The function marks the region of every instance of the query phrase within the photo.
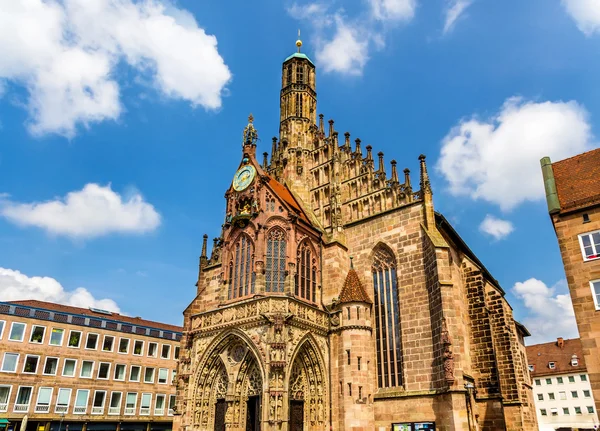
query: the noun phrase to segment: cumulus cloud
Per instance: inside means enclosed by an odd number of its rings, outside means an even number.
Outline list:
[[[459,17],[463,14],[468,7],[472,4],[473,0],[449,0],[448,5],[445,11],[445,21],[443,31],[444,34],[448,33],[454,26]]]
[[[539,160],[546,155],[556,161],[592,149],[592,138],[587,110],[576,102],[533,102],[514,97],[508,99],[497,114],[488,119],[480,119],[474,116],[460,121],[442,140],[441,153],[436,168],[448,182],[451,195],[467,195],[473,199],[480,199],[496,204],[503,210],[507,211],[526,201],[537,201],[545,198]]]
[[[562,0],[562,3],[568,13],[574,20],[577,26],[582,32],[588,36],[590,36],[595,33],[600,33],[600,3],[596,0]]]
[[[414,16],[417,4],[417,0],[367,0],[367,9],[359,11],[356,15],[348,16],[344,9],[331,10],[329,5],[323,2],[317,2],[301,4],[295,3],[288,9],[288,13],[293,17],[307,22],[312,28],[317,62],[324,72],[329,73],[333,72],[345,75],[361,75],[370,57],[370,51],[382,48],[385,44],[385,34],[392,27],[398,23],[411,21]]]
[[[528,344],[535,344],[554,340],[559,337],[568,338],[578,338],[578,334],[573,307],[565,280],[562,280],[550,288],[543,282],[533,277],[523,282],[517,282],[511,291],[523,302],[529,315],[522,321],[533,335],[527,340]]]
[[[0,301],[31,300],[37,300],[60,303],[61,304],[85,308],[92,307],[120,313],[120,309],[116,302],[110,299],[96,299],[86,288],[80,287],[68,292],[56,279],[49,277],[42,277],[36,276],[30,277],[16,270],[9,269],[0,267]]]
[[[28,92],[27,108],[30,114],[29,131],[36,135],[55,133],[70,137],[74,136],[78,125],[88,126],[93,122],[117,119],[123,110],[120,100],[120,89],[116,79],[118,64],[127,64],[166,97],[184,100],[192,105],[212,109],[220,108],[222,91],[232,75],[217,50],[217,39],[199,27],[190,13],[158,0],[148,0],[137,2],[130,0],[0,0],[0,80],[4,79],[24,86]]]
[[[81,190],[68,193],[66,197],[44,202],[22,203],[14,202],[5,197],[0,202],[0,214],[12,222],[21,226],[33,226],[38,227],[54,235],[61,235],[81,239],[92,238],[113,233],[127,233],[140,234],[155,230],[160,224],[161,218],[152,205],[146,202],[139,192],[134,192],[130,196],[124,197],[113,191],[110,184],[106,186],[90,183]]]
[[[489,235],[498,240],[506,238],[509,234],[513,232],[514,230],[513,224],[509,221],[500,219],[488,213],[482,222],[479,227],[480,231]]]

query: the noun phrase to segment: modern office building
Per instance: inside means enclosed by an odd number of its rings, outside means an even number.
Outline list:
[[[164,431],[171,430],[175,392],[174,380],[179,352],[180,327],[122,315],[103,310],[80,308],[33,300],[8,302],[0,302],[0,420],[9,420],[8,431]]]
[[[529,368],[534,384],[533,388],[539,431],[570,430],[595,430],[600,424],[595,405],[580,339],[567,339],[559,338],[554,342],[546,343],[527,346],[527,356],[529,363]]]
[[[577,324],[590,381],[596,404],[596,410],[600,409],[600,148],[554,163],[547,157],[541,161],[549,212],[558,241]]]

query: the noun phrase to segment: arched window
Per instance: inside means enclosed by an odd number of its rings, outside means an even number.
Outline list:
[[[300,94],[296,94],[296,116],[298,117],[302,117],[303,115],[303,102],[302,95]]]
[[[267,292],[283,292],[284,288],[286,256],[286,246],[285,233],[280,229],[273,229],[268,233],[267,240],[266,265],[266,271],[265,275]]]
[[[297,271],[295,291],[295,295],[313,302],[316,302],[316,267],[313,261],[313,254],[308,242],[304,241],[298,249]]]
[[[304,84],[304,65],[300,64],[296,65],[296,83],[302,84],[303,82]]]
[[[287,68],[287,74],[286,85],[288,85],[292,84],[292,65],[290,64]]]
[[[396,268],[396,260],[392,251],[384,246],[378,246],[374,251],[374,255],[372,268],[374,291],[374,298],[376,330],[376,342],[378,387],[387,387],[400,386],[402,382],[402,354],[401,347],[398,290]]]
[[[241,235],[234,248],[234,254],[232,262],[230,264],[230,282],[229,299],[232,299],[252,294],[254,293],[254,277],[253,268],[254,264],[253,245],[249,238],[245,235]]]

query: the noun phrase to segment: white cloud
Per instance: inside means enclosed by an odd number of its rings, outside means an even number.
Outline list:
[[[66,291],[63,287],[56,279],[49,277],[30,277],[16,270],[8,269],[0,267],[0,301],[6,301],[25,300],[29,299],[60,303],[61,304],[85,308],[92,307],[116,312],[120,312],[119,306],[112,299],[97,299],[85,288],[79,287],[71,291]]]
[[[448,33],[454,26],[457,20],[465,11],[472,3],[473,0],[448,0],[448,6],[445,11],[445,21],[443,31],[444,34]]]
[[[335,17],[336,27],[336,32],[333,39],[323,44],[321,48],[317,53],[316,60],[321,64],[325,72],[337,72],[350,75],[360,75],[368,59],[368,50],[369,40],[361,35],[355,26],[347,26],[339,15]]]
[[[372,15],[375,19],[383,21],[406,21],[411,20],[414,16],[417,4],[417,0],[368,0],[371,10]]]
[[[24,86],[29,94],[27,105],[30,115],[30,131],[34,134],[56,133],[69,137],[74,136],[78,125],[88,126],[93,122],[117,119],[123,110],[120,99],[116,67],[121,63],[126,63],[143,76],[149,76],[153,86],[165,96],[190,102],[192,106],[202,106],[210,110],[221,107],[221,95],[232,74],[217,51],[217,39],[199,28],[194,18],[186,11],[156,0],[137,2],[130,0],[0,0],[0,77]]]
[[[96,237],[113,233],[130,233],[139,234],[151,231],[157,228],[160,223],[160,216],[151,204],[147,203],[139,193],[135,192],[125,198],[112,190],[110,184],[104,187],[97,184],[89,183],[81,190],[68,193],[66,197],[44,202],[24,203],[13,202],[5,198],[0,201],[0,214],[12,222],[22,226],[35,226],[41,228],[54,235],[63,235],[73,238],[83,239]]]
[[[500,219],[488,213],[482,222],[479,227],[480,231],[492,236],[494,239],[499,240],[503,239],[515,230],[514,229],[513,224],[509,221]]]
[[[536,201],[544,199],[544,188],[541,176],[540,159],[547,155],[553,160],[559,160],[583,152],[592,147],[592,138],[586,110],[576,102],[533,102],[514,97],[508,99],[497,114],[485,121],[474,117],[463,120],[444,137],[437,169],[449,183],[452,195],[464,195],[496,204],[503,210],[509,210],[526,201]]]
[[[575,21],[579,29],[588,36],[600,31],[600,2],[597,0],[561,0],[568,13]]]
[[[533,335],[527,340],[527,344],[533,344],[551,341],[559,337],[568,338],[578,338],[578,334],[573,307],[565,280],[560,281],[552,287],[549,287],[543,282],[533,277],[523,282],[517,282],[512,290],[515,295],[523,301],[528,313],[527,317],[522,321]]]

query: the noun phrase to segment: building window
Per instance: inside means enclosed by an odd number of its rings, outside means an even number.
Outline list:
[[[396,272],[396,262],[394,254],[387,247],[379,246],[374,250],[374,258],[372,268],[374,290],[376,331],[376,346],[378,387],[390,387],[402,385],[402,362],[401,353],[398,290]]]
[[[301,94],[297,92],[296,97],[296,117],[302,117],[303,115],[303,99]]]
[[[563,407],[563,415],[568,415],[570,414],[569,409],[568,407]]]
[[[593,232],[579,235],[579,239],[582,252],[584,260],[587,261],[595,259],[600,258],[600,231]]]
[[[110,366],[112,364],[108,363],[100,362],[98,370],[98,374],[97,378],[100,379],[107,379],[109,378]]]
[[[165,398],[165,394],[157,394],[155,397],[155,402],[154,415],[159,416],[165,415],[164,414]]]
[[[32,387],[27,387],[21,386],[23,387],[19,387],[16,398],[14,407],[14,411],[20,413],[25,413],[29,410],[29,406],[33,389]]]
[[[35,408],[35,413],[49,413],[50,409],[50,401],[52,396],[53,388],[47,387],[42,387],[38,389],[38,394],[36,403]]]
[[[170,395],[169,398],[168,416],[172,416],[174,413],[176,402],[176,396],[174,395]]]
[[[545,409],[540,409],[540,414],[543,416],[547,416],[547,410]]]
[[[283,292],[285,277],[286,255],[286,240],[284,231],[277,228],[269,231],[267,237],[266,264],[265,270],[266,292]]]
[[[162,347],[161,354],[161,358],[164,359],[169,359],[170,357],[171,345],[167,344],[163,344]]]
[[[587,375],[580,375],[580,380],[583,381],[587,381]],[[574,378],[573,376],[573,380],[574,382]]]
[[[64,334],[64,329],[58,328],[52,328],[50,338],[49,344],[55,346],[62,346]]]
[[[127,354],[129,349],[129,347],[130,339],[126,338],[120,338],[118,352],[123,354]]]
[[[600,310],[600,280],[595,280],[590,282],[590,286],[591,288],[595,306],[596,310]]]
[[[104,412],[104,408],[106,396],[106,391],[101,390],[99,391],[95,391],[92,405],[92,409],[91,414],[103,414]]]
[[[528,365],[528,370],[531,372],[535,371],[534,370],[534,365]]]
[[[545,380],[547,385],[551,385],[552,383],[552,382],[551,378],[546,378],[546,380]]]
[[[78,389],[76,393],[75,403],[73,410],[73,414],[86,414],[89,395],[90,390],[86,389]]]
[[[539,379],[535,379],[535,383],[537,386],[541,386],[541,380]]]
[[[22,342],[24,338],[25,328],[26,328],[26,324],[18,322],[13,322],[11,326],[11,330],[9,336],[9,340],[11,341],[15,341]]]
[[[300,64],[297,64],[296,67],[296,83],[304,83],[304,65]]]
[[[578,357],[575,355],[574,354],[571,360],[571,366],[578,366],[579,362],[578,361]]]
[[[146,367],[145,370],[144,379],[144,383],[153,383],[154,381],[154,375],[155,369],[152,367]]]
[[[69,407],[71,394],[71,388],[60,388],[57,396],[55,409],[55,413],[67,413]]]
[[[292,84],[292,76],[293,72],[292,69],[292,65],[290,64],[287,68],[286,84],[288,85]]]
[[[34,325],[33,324],[29,342],[32,343],[42,344],[44,339],[45,331],[46,328],[42,326]]]
[[[157,357],[158,348],[158,344],[154,342],[150,342],[148,345],[148,356],[151,357]]]
[[[167,384],[168,377],[169,371],[167,368],[159,368],[158,375],[158,383],[161,384]]]
[[[103,343],[102,350],[106,352],[112,352],[113,350],[114,341],[114,337],[112,336],[105,335],[104,338]]]
[[[74,377],[75,374],[76,360],[72,359],[65,359],[64,362],[63,367],[62,376],[69,377]]]
[[[253,270],[254,262],[253,247],[252,243],[247,235],[243,234],[237,242],[235,246],[233,260],[230,265],[230,282],[229,299],[232,299],[254,293],[254,277]]]
[[[126,372],[126,365],[124,364],[117,364],[115,365],[114,376],[114,380],[119,381],[123,381],[125,380]]]
[[[2,320],[0,320],[0,339],[2,339],[3,334],[5,326],[6,326],[6,322]]]
[[[80,377],[83,378],[92,378],[94,365],[94,361],[84,360],[82,363],[80,373]]]
[[[555,400],[555,396],[554,393],[548,393],[548,399],[551,400]]]
[[[126,398],[125,409],[124,414],[127,415],[134,415],[137,401],[137,393],[127,393]]]
[[[543,401],[543,398],[544,400],[543,394],[540,393],[538,394],[537,395],[538,400]]]
[[[295,295],[313,302],[316,302],[316,258],[313,254],[309,241],[303,241],[298,249],[297,269],[297,273],[295,291]]]
[[[571,391],[572,398],[576,399],[577,397],[578,399],[578,392],[576,391]]]
[[[551,369],[555,369],[555,362],[549,362],[548,365],[549,368]]]
[[[557,377],[557,383],[559,384],[563,384],[563,377]]]
[[[108,413],[110,415],[120,415],[121,406],[122,394],[121,392],[112,392],[111,395]]]
[[[46,375],[55,375],[57,374],[58,362],[58,358],[52,357],[46,357],[45,366],[44,364],[43,374]]]
[[[357,369],[360,370],[361,370],[361,357],[357,357]]]
[[[133,355],[136,355],[141,356],[143,353],[143,348],[144,342],[140,340],[135,340],[134,342],[134,346]]]
[[[179,359],[180,348],[179,346],[175,346],[174,351],[174,358],[175,360]]]
[[[581,407],[577,407],[573,408],[575,409],[575,414],[578,415],[582,414]]]
[[[13,373],[16,372],[17,365],[19,358],[19,354],[13,353],[5,353],[0,371],[5,372]]]
[[[34,374],[37,372],[37,368],[39,360],[39,356],[33,355],[26,355],[26,356],[23,368],[23,373]]]
[[[140,408],[140,415],[149,415],[150,413],[151,400],[152,394],[150,393],[143,393],[141,397]]]
[[[567,398],[566,393],[565,391],[561,391],[560,393],[559,391],[559,399],[562,400],[566,400]]]
[[[139,382],[140,380],[140,376],[141,368],[140,366],[132,365],[131,364],[130,371],[129,381],[135,382]]]
[[[79,331],[72,331],[74,330],[70,331],[69,338],[68,347],[77,348],[79,348],[81,340],[82,333]]]
[[[569,383],[574,383],[575,381],[575,377],[573,376],[569,376],[568,379]]]
[[[352,396],[352,384],[350,383],[348,383],[348,395],[351,396]]]
[[[12,386],[0,386],[0,412],[7,412],[8,410],[8,404],[10,397]]]
[[[583,393],[585,398],[589,398],[591,397],[591,393],[590,390],[583,390]]]
[[[96,350],[97,348],[98,341],[99,337],[99,335],[94,333],[88,333],[87,336],[85,348],[88,349]]]
[[[558,416],[558,409],[556,408],[552,408],[551,411],[551,415],[554,416]]]
[[[588,413],[593,414],[594,412],[594,407],[592,406],[587,406],[587,409]]]

